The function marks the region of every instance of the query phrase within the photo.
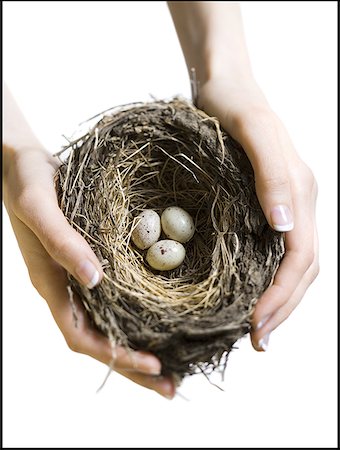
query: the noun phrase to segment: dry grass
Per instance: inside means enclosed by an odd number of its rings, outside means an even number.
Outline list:
[[[66,155],[56,177],[56,185],[60,206],[69,221],[87,240],[103,264],[105,275],[99,286],[89,291],[70,276],[70,285],[78,294],[94,322],[112,343],[153,352],[161,359],[164,373],[171,373],[180,378],[198,371],[208,373],[221,365],[237,340],[249,331],[249,321],[254,305],[261,294],[269,285],[283,254],[283,237],[268,226],[256,197],[251,165],[239,144],[221,129],[217,120],[208,116],[187,101],[176,98],[170,101],[156,101],[119,107],[103,115],[88,133],[65,147],[59,155]],[[143,209],[152,208],[160,214],[167,206],[178,205],[189,212],[194,219],[196,230],[194,237],[186,246],[186,258],[180,267],[168,272],[158,272],[150,268],[144,260],[145,252],[136,248],[131,241],[131,234],[136,222],[136,217]]]

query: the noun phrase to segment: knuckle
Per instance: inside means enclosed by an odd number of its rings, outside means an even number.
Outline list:
[[[302,168],[300,176],[302,176],[304,181],[310,184],[311,185],[316,184],[316,180],[313,173],[312,169],[304,163],[300,163],[302,164]]]
[[[299,161],[295,166],[292,172],[293,176],[295,173],[295,180],[298,185],[302,186],[305,191],[310,195],[310,192],[316,199],[318,192],[318,184],[311,168],[301,161]]]
[[[305,265],[306,269],[308,269],[313,265],[315,257],[315,255],[313,250],[310,250],[306,252],[304,260],[305,260]]]
[[[50,294],[50,290],[49,286],[45,281],[44,283],[44,279],[39,271],[34,265],[35,264],[29,264],[28,269],[28,273],[31,283],[34,288],[40,295],[40,296],[46,300],[49,296]]]
[[[272,329],[275,329],[285,321],[287,320],[292,313],[294,309],[289,303],[285,303],[278,312],[278,318],[277,323],[276,323],[274,328]]]
[[[313,249],[300,248],[296,252],[295,267],[297,271],[301,273],[301,274],[305,274],[308,270],[309,272],[313,266],[315,259],[315,254]]]
[[[313,200],[316,201],[316,200],[318,196],[318,184],[315,178],[314,177],[313,173],[311,171],[310,178],[310,185],[311,187],[310,192],[312,195]]]
[[[266,190],[269,190],[273,192],[281,192],[289,188],[290,184],[290,183],[289,179],[287,175],[282,173],[283,174],[271,175],[265,175],[256,183]]]
[[[310,275],[310,282],[312,282],[316,279],[319,274],[320,270],[320,266],[318,261],[314,261],[314,263],[312,265]]]
[[[58,261],[65,258],[65,257],[69,252],[70,247],[71,247],[73,242],[72,238],[69,237],[64,235],[58,235],[58,234],[53,236],[53,238],[50,238],[46,244],[49,253],[54,259]]]
[[[65,340],[70,350],[76,353],[82,353],[81,345],[78,339],[77,339],[72,335],[67,335],[66,337],[65,335]]]
[[[42,287],[41,278],[37,275],[36,271],[33,271],[29,269],[28,272],[30,280],[34,288],[39,292],[41,291],[41,285]]]

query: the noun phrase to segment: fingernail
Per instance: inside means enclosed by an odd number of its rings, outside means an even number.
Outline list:
[[[255,331],[257,331],[263,327],[270,317],[271,315],[269,314],[265,316],[258,322],[258,323],[255,328]]]
[[[140,371],[144,373],[157,376],[161,374],[161,367],[160,363],[156,360],[156,361],[152,358],[151,357],[140,354],[135,354],[133,357],[136,370]]]
[[[277,231],[284,232],[292,230],[294,226],[293,217],[291,212],[289,208],[285,205],[277,205],[272,209],[271,214],[271,219],[273,228]]]
[[[77,269],[76,272],[81,281],[85,284],[87,288],[91,289],[92,288],[98,283],[100,276],[98,271],[92,262],[91,262],[87,260],[81,263]]]
[[[175,388],[173,383],[171,379],[165,377],[161,377],[163,378],[158,379],[159,384],[158,387],[157,392],[164,397],[169,400],[173,399],[173,398],[175,394]]]
[[[267,351],[268,347],[268,345],[270,333],[267,333],[264,337],[259,340],[258,345],[259,349],[261,349],[263,351]]]

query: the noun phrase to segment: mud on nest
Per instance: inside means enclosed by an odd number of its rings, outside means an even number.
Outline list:
[[[65,156],[55,178],[59,204],[70,224],[85,237],[103,265],[104,277],[98,286],[90,290],[79,283],[69,274],[70,286],[79,296],[94,323],[110,340],[112,344],[152,352],[161,360],[163,374],[171,374],[179,379],[198,372],[208,374],[217,368],[224,373],[227,357],[237,340],[249,332],[251,315],[256,301],[271,282],[284,252],[283,237],[268,226],[256,197],[252,167],[240,145],[221,129],[217,120],[207,115],[184,99],[175,98],[168,101],[156,101],[126,105],[112,109],[101,117],[86,135],[72,142],[58,154]],[[136,216],[144,209],[151,208],[160,214],[167,206],[178,205],[189,212],[194,219],[196,230],[194,237],[186,246],[186,257],[181,267],[167,272],[157,272],[146,265],[144,252],[133,245],[131,235]]]

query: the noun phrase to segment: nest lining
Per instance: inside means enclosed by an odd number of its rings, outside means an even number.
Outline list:
[[[269,227],[256,197],[253,170],[241,146],[220,128],[219,122],[183,99],[175,98],[169,101],[156,101],[126,105],[117,108],[104,115],[86,134],[63,149],[60,153],[69,152],[56,175],[56,187],[60,207],[72,226],[85,237],[103,265],[104,277],[101,283],[91,291],[69,276],[71,287],[79,296],[95,325],[115,344],[151,352],[161,359],[163,374],[171,374],[179,378],[202,371],[206,373],[221,367],[236,341],[250,331],[250,318],[256,301],[271,282],[284,252],[283,236]],[[196,230],[193,239],[185,244],[186,258],[179,268],[166,272],[159,272],[149,267],[145,260],[145,251],[140,250],[132,243],[131,236],[138,214],[145,209],[153,209],[160,214],[167,206],[178,206],[189,212],[194,220]]]

